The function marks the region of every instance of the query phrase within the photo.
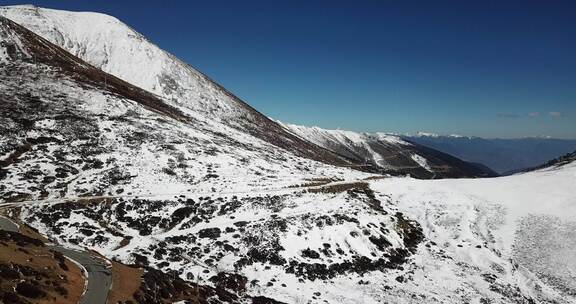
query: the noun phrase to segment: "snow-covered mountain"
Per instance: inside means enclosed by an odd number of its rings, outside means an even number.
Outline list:
[[[394,174],[409,174],[416,177],[424,178],[496,176],[494,172],[482,166],[462,161],[452,156],[403,139],[399,136],[383,133],[363,133],[341,130],[329,130],[316,127],[309,127],[290,124],[282,124],[288,129],[300,137],[365,166],[375,168],[375,172]]]
[[[160,98],[101,71],[9,20],[0,16],[0,97],[1,143],[0,201],[3,208],[18,210],[19,218],[65,246],[89,248],[125,263],[176,271],[183,279],[199,279],[206,284],[217,284],[222,276],[238,278],[252,295],[272,295],[286,299],[293,298],[301,287],[304,297],[319,298],[316,287],[308,283],[315,281],[325,288],[328,280],[340,280],[343,285],[349,284],[344,274],[402,268],[422,238],[418,224],[382,206],[364,180],[372,175],[348,168],[335,167],[297,156],[262,140],[213,121],[201,121],[166,103]],[[340,235],[332,240],[324,240],[326,235]]]
[[[159,48],[137,32],[114,17],[104,14],[89,12],[73,12],[41,8],[29,5],[9,6],[0,8],[0,14],[32,31],[96,67],[136,86],[214,118],[222,119],[250,114],[240,101],[229,95],[200,72]]]
[[[308,178],[329,176],[337,178],[352,169],[334,167],[294,155],[294,149],[287,150],[214,120],[202,120],[167,103],[159,97],[103,72],[10,21],[2,17],[0,95],[1,100],[0,148],[1,172],[0,199],[4,201],[128,193],[134,195],[160,194],[187,191],[231,191],[272,187],[285,187],[304,182]],[[294,144],[304,141],[290,134],[295,139]],[[158,183],[166,183],[165,187],[157,188]]]
[[[103,14],[87,12],[72,12],[40,8],[29,5],[0,7],[0,14],[32,31],[90,64],[135,86],[162,97],[165,103],[200,121],[212,121],[244,132],[280,147],[289,149],[298,155],[332,164],[345,165],[349,162],[291,134],[275,122],[263,115],[210,79],[190,66],[153,44],[140,34],[113,17]]]
[[[492,173],[444,154],[417,145],[407,144],[401,140],[395,142],[384,140],[385,135],[376,135],[376,139],[364,137],[365,142],[361,144],[319,140],[314,136],[294,136],[280,125],[261,114],[198,71],[156,46],[141,35],[115,18],[104,14],[85,12],[72,12],[40,8],[33,6],[32,5],[0,7],[0,14],[20,24],[94,66],[131,84],[163,97],[166,103],[199,120],[211,120],[250,134],[273,144],[293,151],[298,155],[332,164],[347,166],[366,171],[405,174],[425,178],[486,176]],[[298,135],[315,135],[293,127]],[[361,135],[355,135],[345,141],[352,140]],[[316,145],[337,153],[336,154],[320,148]]]
[[[431,291],[423,302],[436,303],[576,303],[575,269],[576,265],[576,194],[573,190],[576,180],[576,162],[572,162],[518,175],[486,179],[452,179],[429,181],[394,178],[371,183],[371,187],[377,193],[386,193],[397,208],[422,225],[425,238],[429,243],[413,257],[417,260],[409,289]]]
[[[382,151],[399,151],[421,168],[441,166],[418,147],[393,136],[290,128],[274,123],[266,130],[269,137],[225,121],[143,89],[103,71],[10,20],[0,16],[0,208],[2,213],[28,224],[63,247],[92,249],[107,258],[149,269],[157,269],[179,278],[227,291],[225,303],[429,303],[575,303],[576,210],[576,164],[572,161],[515,176],[481,179],[420,180],[407,177],[386,177],[299,156],[306,150],[295,150],[266,138],[281,136],[280,142],[308,147],[311,154],[324,153],[349,164],[361,164],[370,158],[382,167],[390,162]],[[306,141],[304,137],[325,147],[334,142],[334,153]],[[140,289],[156,296],[150,286],[141,281]]]

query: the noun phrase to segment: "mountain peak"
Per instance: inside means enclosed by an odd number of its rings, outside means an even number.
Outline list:
[[[38,7],[33,4],[19,4],[17,5],[11,5],[5,6],[3,7],[12,8],[29,9],[38,9]]]
[[[245,113],[238,101],[220,90],[218,86],[202,74],[150,42],[140,34],[114,17],[104,14],[88,12],[74,12],[51,9],[16,6],[0,7],[0,14],[23,26],[103,71],[165,98],[185,108],[208,115],[213,119],[219,117],[221,113],[234,114]],[[212,91],[214,95],[206,95],[207,91]]]
[[[93,13],[83,13],[46,9],[37,9],[38,14],[32,14],[16,7],[2,7],[0,11],[0,15],[7,17],[74,55],[89,63],[93,66],[132,85],[157,95],[167,104],[196,119],[221,124],[249,134],[279,147],[292,151],[297,155],[337,165],[345,165],[349,162],[334,154],[288,132],[277,123],[269,119],[209,78],[147,40],[140,34],[122,23],[110,23],[103,26],[96,26],[92,23]]]

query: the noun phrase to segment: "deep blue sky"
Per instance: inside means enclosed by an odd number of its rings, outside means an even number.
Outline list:
[[[232,1],[30,1],[38,6],[74,10],[97,11],[116,16],[160,46],[207,74],[263,113],[280,120],[299,124],[364,131],[413,132],[421,130],[440,133],[500,137],[549,136],[576,139],[576,1],[253,1]],[[5,4],[18,4],[22,1],[0,1]]]

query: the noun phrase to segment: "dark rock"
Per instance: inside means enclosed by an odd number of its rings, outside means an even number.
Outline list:
[[[221,232],[219,228],[207,228],[199,231],[199,235],[197,235],[201,238],[207,238],[216,239],[220,237]]]
[[[45,292],[29,282],[21,282],[16,285],[15,290],[18,294],[28,298],[37,299],[42,298],[46,296]]]

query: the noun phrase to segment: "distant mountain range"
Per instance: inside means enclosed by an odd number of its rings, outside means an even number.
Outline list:
[[[431,134],[421,134],[413,136],[400,136],[406,141],[426,146],[449,154],[469,162],[478,163],[485,165],[499,174],[504,175],[540,165],[550,160],[570,152],[576,150],[576,140],[543,138],[498,139],[491,139],[476,137],[452,136],[446,136]]]
[[[538,166],[537,166],[523,170],[521,170],[525,172],[537,170],[549,168],[555,168],[563,166],[572,163],[576,161],[576,151],[570,153],[568,153],[557,158],[550,160],[545,163]]]
[[[413,177],[424,178],[439,178],[468,176],[469,177],[491,177],[497,175],[494,171],[480,164],[463,161],[453,156],[417,143],[407,141],[398,136],[384,133],[364,133],[342,130],[330,130],[317,127],[309,127],[290,124],[283,125],[295,134],[341,156],[369,167],[376,172],[396,175],[409,172]]]

